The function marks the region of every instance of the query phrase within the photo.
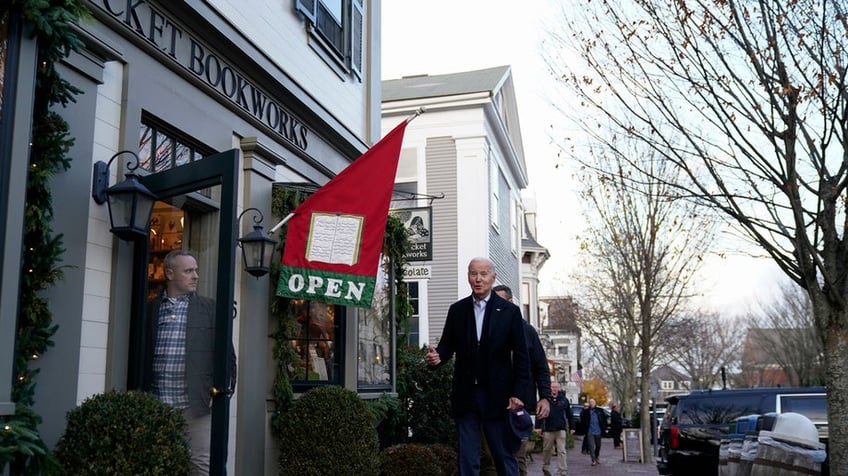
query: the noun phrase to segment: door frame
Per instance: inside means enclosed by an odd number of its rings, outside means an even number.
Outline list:
[[[230,381],[229,352],[232,344],[234,308],[235,263],[237,240],[237,199],[239,154],[237,149],[231,149],[202,159],[161,172],[140,177],[140,182],[149,188],[160,200],[220,185],[219,225],[215,303],[215,336],[213,361],[213,385],[218,389],[227,389]],[[131,311],[128,381],[128,389],[142,389],[147,293],[148,239],[138,239],[135,243],[133,257],[133,285]],[[210,474],[225,475],[226,471],[230,398],[225,392],[212,399],[212,416]]]

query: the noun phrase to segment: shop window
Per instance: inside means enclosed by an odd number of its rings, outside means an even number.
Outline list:
[[[360,309],[358,316],[357,384],[360,389],[376,389],[391,390],[393,369],[392,360],[392,344],[394,340],[392,312],[392,302],[394,298],[393,287],[387,271],[390,264],[389,259],[384,259],[378,271],[376,285],[371,307]]]
[[[364,5],[362,0],[294,0],[295,9],[305,17],[310,38],[322,53],[335,64],[342,68],[344,72],[352,74],[361,80],[362,72]]]
[[[295,389],[320,384],[341,384],[340,365],[340,358],[343,352],[340,348],[341,336],[341,325],[343,318],[343,307],[321,302],[295,299],[291,303],[296,317],[298,328],[291,344],[300,357],[299,365],[289,368],[289,376]]]

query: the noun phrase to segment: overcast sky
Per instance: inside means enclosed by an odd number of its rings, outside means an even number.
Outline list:
[[[566,120],[550,107],[553,86],[539,53],[543,32],[542,17],[550,21],[551,14],[546,12],[547,0],[533,0],[521,3],[502,0],[430,0],[422,2],[391,1],[382,3],[382,79],[395,79],[408,75],[453,73],[506,65],[511,65],[515,85],[531,193],[536,196],[538,216],[538,241],[552,253],[541,273],[540,292],[544,295],[567,295],[571,286],[569,275],[576,262],[577,246],[574,238],[580,232],[581,224],[569,165],[557,160],[557,152],[548,135],[549,126],[564,127]],[[752,301],[767,295],[774,288],[776,266],[768,261],[732,256],[709,259],[702,280],[709,293],[704,299],[704,307],[722,311],[740,311]]]

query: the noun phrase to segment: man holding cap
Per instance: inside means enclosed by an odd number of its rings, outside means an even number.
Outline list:
[[[513,453],[520,444],[520,438],[512,431],[511,418],[518,418],[515,422],[520,431],[524,431],[523,417],[529,418],[521,398],[531,384],[528,353],[522,318],[518,307],[492,292],[496,276],[493,262],[487,258],[473,258],[468,266],[468,281],[473,293],[450,306],[442,335],[437,347],[430,346],[425,359],[429,366],[438,367],[456,355],[451,396],[452,408],[457,427],[460,476],[476,475],[480,468],[481,427],[488,443],[499,475],[518,476],[518,463]],[[523,415],[508,416],[509,410],[523,410]]]

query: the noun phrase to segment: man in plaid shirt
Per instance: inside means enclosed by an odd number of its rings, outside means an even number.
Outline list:
[[[187,436],[191,449],[192,475],[208,475],[211,437],[211,413],[212,399],[210,391],[213,386],[213,365],[215,322],[215,301],[197,294],[198,274],[197,260],[190,252],[183,250],[173,250],[164,259],[166,286],[162,293],[148,303],[145,351],[145,389],[154,393],[163,403],[183,411],[187,424]],[[235,387],[235,353],[231,343],[230,353],[231,375],[230,391]]]

